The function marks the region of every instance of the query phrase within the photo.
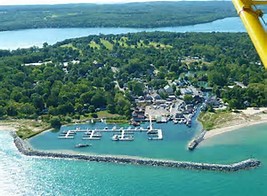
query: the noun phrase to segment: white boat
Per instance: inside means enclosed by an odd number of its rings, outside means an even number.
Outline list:
[[[113,141],[119,141],[119,136],[117,135],[113,135],[112,138]]]
[[[116,135],[118,134],[112,136],[112,138],[113,141],[133,141],[134,140],[133,136],[130,135],[126,136],[125,135],[122,139],[121,135]]]
[[[133,136],[126,136],[128,137],[120,138],[119,141],[133,141],[134,140]]]
[[[102,134],[99,132],[95,132],[93,135],[93,137],[102,137]]]

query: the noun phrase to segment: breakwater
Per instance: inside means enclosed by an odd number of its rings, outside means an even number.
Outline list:
[[[163,167],[180,168],[186,169],[203,170],[217,171],[232,172],[241,170],[254,168],[260,166],[261,162],[255,159],[247,159],[247,160],[232,164],[215,164],[203,163],[191,162],[179,161],[163,160],[143,158],[124,157],[118,156],[94,155],[90,155],[72,154],[62,153],[46,152],[34,150],[29,147],[27,143],[20,138],[13,131],[12,135],[14,139],[14,142],[19,151],[23,154],[29,156],[35,156],[51,158],[57,158],[72,159],[88,161],[101,162],[106,162],[122,164],[146,165],[149,166],[159,166]]]
[[[204,140],[204,137],[206,133],[206,130],[202,130],[201,133],[190,142],[189,141],[188,148],[189,150],[193,151],[200,143],[200,142]]]

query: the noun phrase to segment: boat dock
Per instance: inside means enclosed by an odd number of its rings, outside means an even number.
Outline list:
[[[150,115],[150,123],[147,133],[149,137],[148,136],[148,140],[162,140],[163,138],[163,134],[161,129],[154,129],[153,127],[152,118]]]
[[[147,138],[150,140],[163,140],[163,134],[161,129],[153,129],[149,131],[147,132],[149,133],[147,133],[149,137]]]
[[[76,132],[75,132],[72,130],[68,130],[67,132],[63,132],[57,137],[60,139],[74,139]]]
[[[98,133],[96,130],[91,130],[93,131],[89,131],[85,132],[85,133],[82,139],[85,140],[100,140],[102,136],[99,131]]]
[[[131,128],[133,127],[124,128],[122,127],[118,128],[114,126],[113,128],[108,128],[108,127],[96,129],[93,130],[96,132],[118,132],[118,133],[124,130],[127,132],[146,132],[149,130],[146,128],[141,127]],[[68,131],[77,132],[88,132],[92,131],[88,129],[75,128],[77,129],[70,130]]]
[[[163,138],[163,134],[161,129],[158,129],[158,140],[162,140]]]
[[[133,141],[134,139],[133,134],[132,136],[133,132],[129,132],[126,130],[122,130],[120,135],[115,134],[111,139],[114,141]]]
[[[162,140],[163,138],[163,133],[161,129],[154,129],[151,117],[150,118],[150,123],[148,127],[147,128],[139,127],[133,127],[129,126],[128,128],[122,127],[117,127],[115,126],[111,128],[109,127],[103,127],[105,128],[91,130],[87,128],[85,129],[80,128],[82,127],[77,127],[74,129],[66,131],[66,130],[61,132],[58,137],[58,138],[63,139],[73,139],[76,133],[79,132],[79,133],[84,132],[82,139],[85,140],[100,140],[102,136],[102,133],[114,133],[112,140],[117,141],[133,141],[134,139],[133,134],[137,133],[138,132],[143,132],[147,133],[149,141],[150,140]]]

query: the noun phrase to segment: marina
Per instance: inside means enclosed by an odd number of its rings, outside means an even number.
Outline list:
[[[181,153],[178,149],[186,149],[189,141],[196,135],[198,135],[201,129],[200,125],[196,122],[197,115],[192,117],[192,127],[188,127],[185,123],[175,125],[172,121],[165,123],[158,123],[151,118],[150,118],[145,122],[140,123],[140,126],[136,126],[125,124],[109,124],[104,122],[97,121],[93,123],[87,122],[80,124],[76,123],[71,125],[63,125],[58,132],[47,132],[34,137],[30,140],[32,147],[43,150],[52,150],[56,149],[60,151],[65,149],[79,153],[88,153],[108,155],[122,155],[151,157],[154,158],[165,157],[179,160]],[[69,131],[77,134],[73,134],[74,138],[70,139],[58,139],[58,137],[67,133]],[[73,148],[77,144],[83,144],[88,142],[94,147],[78,148]],[[49,140],[49,144],[44,142]],[[187,154],[183,154],[183,156],[187,156]]]
[[[61,131],[58,136],[59,139],[74,139],[77,132],[78,133],[83,133],[82,140],[101,140],[103,134],[108,133],[112,133],[113,135],[111,138],[112,141],[133,141],[134,139],[134,134],[137,133],[146,133],[148,137],[148,140],[163,140],[163,133],[162,129],[157,129],[153,128],[153,125],[152,118],[150,118],[149,126],[147,128],[141,127],[136,127],[132,128],[131,126],[127,127],[119,127],[113,126],[112,128],[108,127],[92,129],[77,127],[75,129],[65,130]]]

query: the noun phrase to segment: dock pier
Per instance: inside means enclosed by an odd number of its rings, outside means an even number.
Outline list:
[[[88,131],[84,133],[84,135],[82,139],[85,140],[100,140],[102,135],[97,131],[95,130],[91,130],[93,131]]]
[[[74,137],[76,133],[76,132],[73,131],[73,130],[69,130],[66,132],[61,133],[58,137],[60,139],[74,139]]]

